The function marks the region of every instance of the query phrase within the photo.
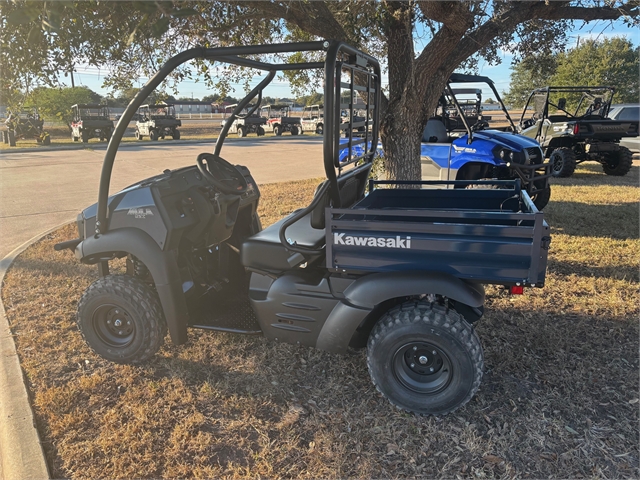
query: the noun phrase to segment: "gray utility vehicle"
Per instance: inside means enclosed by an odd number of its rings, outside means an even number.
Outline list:
[[[35,139],[38,144],[49,145],[51,141],[50,136],[44,129],[44,120],[40,118],[37,109],[31,110],[24,110],[17,113],[10,113],[4,123],[3,128],[0,128],[0,134],[2,142],[11,146],[16,146],[17,139]]]
[[[544,286],[550,229],[518,181],[496,182],[507,189],[434,189],[421,182],[368,182],[378,141],[381,74],[378,60],[339,41],[319,41],[302,43],[191,49],[172,57],[132,100],[119,122],[106,152],[99,186],[98,203],[81,212],[77,220],[79,238],[58,244],[55,249],[72,249],[83,264],[97,264],[100,278],[88,287],[78,304],[77,322],[87,343],[102,357],[121,364],[148,361],[162,345],[167,329],[174,344],[187,342],[187,327],[246,334],[343,353],[350,347],[367,348],[369,372],[379,391],[398,407],[422,414],[445,414],[467,403],[479,387],[483,371],[483,349],[472,325],[483,315],[484,283],[503,285],[520,294],[524,287]],[[311,203],[263,230],[257,212],[260,192],[247,167],[229,164],[219,154],[235,117],[270,84],[280,70],[324,69],[325,129],[323,140],[323,158],[327,179],[319,185]],[[109,197],[110,180],[118,145],[136,108],[175,68],[194,58],[229,63],[265,71],[264,79],[238,104],[219,136],[213,153],[200,153],[195,164],[145,179]],[[363,91],[372,118],[362,138],[340,139],[339,101],[342,90]],[[271,64],[254,59],[259,55],[277,59],[282,53],[323,52],[324,61]],[[110,260],[127,258],[127,274],[109,274]],[[362,154],[339,159],[340,150],[356,144],[366,146]]]
[[[146,135],[153,141],[166,136],[170,136],[175,140],[180,139],[180,131],[176,128],[181,126],[181,120],[176,119],[175,108],[173,104],[164,104],[146,105],[142,105],[138,112],[139,119],[136,123],[135,137],[141,141]]]
[[[301,118],[288,116],[291,110],[289,105],[279,104],[277,105],[266,105],[261,108],[261,112],[264,117],[266,117],[268,128],[272,129],[274,134],[279,137],[284,132],[289,132],[293,135],[299,135],[302,131]]]
[[[607,118],[615,88],[606,86],[594,87],[562,87],[549,86],[533,90],[520,117],[519,129],[520,133],[535,139],[539,142],[551,164],[551,174],[556,177],[570,177],[578,164],[587,161],[596,161],[602,164],[603,172],[608,175],[625,176],[632,167],[632,155],[628,148],[620,145],[620,140],[625,137],[634,137],[638,135],[638,121],[624,120],[614,120]],[[530,113],[529,104],[534,106],[533,116],[526,118]]]
[[[324,105],[313,105],[309,106],[304,106],[303,113],[301,120],[301,132],[313,132],[320,135],[323,135],[324,119]]]
[[[267,125],[267,119],[254,112],[258,109],[251,105],[249,105],[242,113],[237,115],[230,127],[228,133],[233,133],[238,135],[238,137],[244,137],[250,133],[256,133],[257,136],[264,136],[265,132],[264,125]],[[228,110],[237,108],[237,104],[233,104],[224,107],[223,119],[221,121],[220,125],[223,129],[227,121]]]
[[[85,144],[92,138],[98,138],[102,141],[107,141],[111,138],[114,128],[113,122],[110,118],[110,113],[107,105],[93,104],[77,104],[72,106],[71,138],[75,143],[81,139]]]

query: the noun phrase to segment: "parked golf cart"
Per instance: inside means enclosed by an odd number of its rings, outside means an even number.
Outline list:
[[[235,118],[229,129],[228,133],[233,133],[238,135],[238,137],[244,137],[250,133],[256,133],[257,136],[264,136],[265,132],[264,125],[267,125],[267,119],[256,113],[257,108],[253,105],[249,105],[244,111]],[[237,104],[224,106],[223,118],[220,123],[220,127],[224,127],[228,119],[229,110],[237,108]]]
[[[14,113],[10,111],[3,125],[0,129],[0,134],[2,142],[11,146],[16,146],[17,139],[35,139],[38,144],[49,145],[51,140],[49,134],[43,130],[44,120],[40,118],[37,109],[33,108],[32,110],[24,110]]]
[[[138,112],[139,119],[136,123],[136,129],[135,133],[136,139],[141,140],[146,136],[153,141],[166,138],[164,136],[170,136],[175,140],[180,140],[180,131],[176,128],[181,126],[181,120],[176,118],[175,109],[173,104],[161,103],[163,104],[142,105]]]
[[[551,163],[551,173],[556,177],[568,177],[572,175],[577,165],[586,161],[595,161],[601,163],[605,175],[624,176],[630,171],[632,164],[632,154],[628,148],[620,145],[621,138],[638,136],[638,121],[628,120],[614,120],[607,118],[615,91],[614,87],[606,86],[593,87],[583,86],[574,87],[560,86],[549,86],[536,89],[531,93],[520,118],[519,130],[522,134],[537,139]],[[531,113],[529,105],[533,105],[533,114],[529,117]]]
[[[274,105],[266,105],[261,108],[261,115],[266,118],[268,128],[272,129],[274,134],[279,137],[284,132],[289,132],[293,135],[297,135],[302,132],[301,117],[291,117],[289,114],[291,109],[289,105],[279,104]]]
[[[324,119],[324,105],[312,105],[303,107],[303,112],[301,120],[301,132],[313,132],[320,135],[323,135]]]
[[[83,143],[87,143],[91,138],[99,138],[101,142],[110,139],[114,128],[113,122],[110,118],[108,106],[99,104],[77,104],[72,106],[71,138],[75,143],[81,139]]]
[[[516,128],[492,80],[484,76],[457,74],[453,73],[450,78],[447,87],[447,98],[441,97],[439,105],[434,115],[427,123],[423,133],[421,148],[422,178],[426,180],[474,180],[489,179],[506,180],[519,179],[539,210],[543,209],[549,201],[551,195],[549,165],[544,163],[544,157],[537,141],[515,133]],[[469,123],[462,107],[458,102],[452,86],[470,84],[486,84],[491,89],[509,124],[504,130],[488,129],[486,121],[480,117],[474,124]],[[459,121],[463,123],[466,135],[452,134]],[[451,101],[457,113],[456,121],[451,121],[449,102]]]
[[[151,359],[163,343],[167,329],[175,345],[188,341],[188,328],[266,336],[269,340],[305,345],[337,353],[366,346],[368,369],[376,388],[397,407],[422,414],[445,414],[468,402],[479,387],[483,372],[483,349],[472,325],[484,314],[484,284],[504,285],[511,293],[521,293],[525,287],[544,286],[550,230],[519,181],[463,182],[401,182],[368,180],[378,140],[382,74],[377,59],[336,40],[301,43],[190,49],[169,59],[132,100],[117,125],[104,159],[97,203],[78,214],[78,238],[56,245],[56,250],[71,249],[82,263],[97,265],[100,278],[88,287],[78,304],[77,322],[86,341],[97,354],[117,363],[139,363]],[[235,117],[253,101],[260,103],[262,92],[281,70],[324,69],[325,124],[322,159],[327,177],[318,187],[311,203],[263,230],[257,212],[261,192],[247,167],[229,164],[219,155]],[[174,69],[195,57],[264,70],[265,77],[235,108],[219,135],[213,153],[200,153],[194,164],[145,179],[109,197],[110,180],[119,143],[133,114],[141,103]],[[340,94],[357,89],[365,93],[366,110],[372,113],[363,135],[353,136],[353,125],[340,122]],[[324,53],[324,62],[271,64],[255,60],[257,56],[311,51]],[[441,189],[425,187],[474,184],[506,187],[501,189]],[[110,275],[110,261],[126,257],[127,274]],[[353,145],[366,145],[361,155],[352,154]],[[347,157],[340,162],[340,150],[347,149]]]

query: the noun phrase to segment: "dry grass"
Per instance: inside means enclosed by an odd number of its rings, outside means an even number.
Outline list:
[[[377,394],[367,375],[364,352],[342,357],[303,347],[267,343],[262,339],[192,331],[186,346],[165,345],[154,360],[142,367],[114,365],[94,356],[84,344],[75,326],[75,306],[80,293],[96,276],[94,269],[77,264],[70,253],[53,252],[53,242],[76,236],[71,226],[60,230],[30,248],[17,259],[6,277],[3,298],[13,329],[51,471],[55,477],[305,477],[309,478],[488,477],[570,478],[591,477],[638,478],[638,396],[638,166],[625,178],[606,177],[596,165],[581,166],[574,177],[555,182],[546,215],[554,232],[546,287],[509,298],[496,288],[489,288],[486,315],[477,327],[485,349],[486,374],[479,392],[465,408],[445,418],[423,418],[397,411]],[[266,225],[309,200],[315,181],[262,186],[262,215]]]

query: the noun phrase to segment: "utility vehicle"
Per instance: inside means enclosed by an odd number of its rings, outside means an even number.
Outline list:
[[[283,104],[276,104],[274,105],[266,105],[261,108],[261,112],[264,117],[266,117],[268,128],[272,129],[274,134],[279,137],[284,132],[289,132],[293,135],[297,135],[302,132],[301,118],[289,116],[291,109],[289,105]]]
[[[549,201],[551,196],[549,165],[544,163],[544,157],[537,141],[515,133],[516,128],[492,80],[484,76],[458,74],[454,73],[450,76],[446,89],[448,96],[441,98],[434,116],[429,119],[423,133],[421,148],[422,178],[426,180],[466,180],[497,179],[502,180],[519,179],[538,208],[543,209]],[[454,89],[469,84],[484,84],[490,88],[507,120],[508,126],[501,129],[488,129],[486,120],[481,117],[475,118],[475,123],[469,123],[463,108],[458,102]],[[451,133],[458,127],[458,121],[463,124],[466,134]],[[451,121],[451,103],[458,114],[455,121]]]
[[[527,287],[543,287],[550,239],[548,225],[518,181],[491,181],[504,189],[425,189],[422,182],[368,182],[378,138],[382,72],[376,59],[339,41],[319,41],[302,43],[191,49],[170,58],[132,100],[118,123],[105,155],[97,203],[81,212],[77,220],[79,237],[56,245],[58,251],[69,247],[83,264],[97,264],[100,278],[87,288],[78,303],[77,322],[87,343],[101,356],[118,363],[139,363],[150,359],[162,345],[167,329],[174,344],[186,343],[188,327],[245,334],[342,353],[350,347],[366,347],[369,372],[379,391],[397,407],[423,414],[445,414],[467,403],[479,387],[483,371],[483,349],[472,325],[483,315],[484,283],[503,285],[515,294]],[[260,190],[247,167],[231,165],[220,156],[223,143],[237,115],[253,100],[261,102],[262,92],[280,70],[324,69],[325,129],[323,139],[323,159],[327,179],[319,185],[311,203],[263,230],[257,213]],[[109,197],[110,179],[120,139],[137,107],[175,68],[195,57],[264,70],[266,76],[236,107],[219,135],[213,153],[200,153],[195,164],[145,179]],[[372,116],[361,137],[341,138],[341,131],[354,129],[340,122],[340,95],[344,91],[360,91]],[[254,59],[259,55],[277,59],[281,53],[322,52],[325,61],[271,64]],[[127,274],[111,276],[109,262],[126,257]],[[353,145],[368,145],[362,155],[352,155]],[[349,156],[341,163],[338,151],[346,148]],[[463,186],[474,182],[453,182]]]
[[[72,106],[71,138],[75,143],[81,139],[85,144],[92,138],[98,138],[102,141],[108,141],[111,137],[114,127],[113,122],[110,118],[110,114],[108,106],[100,104],[77,104]]]
[[[518,127],[521,134],[535,139],[539,142],[550,162],[552,175],[556,177],[570,177],[578,164],[587,161],[596,161],[600,163],[606,175],[625,176],[632,167],[632,154],[628,148],[620,145],[620,139],[627,137],[634,137],[638,135],[638,120],[614,120],[607,117],[615,91],[614,87],[606,86],[593,87],[583,86],[572,87],[564,86],[549,86],[536,89],[531,93],[522,113]],[[533,115],[528,118],[530,112],[529,105],[533,105]]]
[[[257,104],[255,105],[249,105],[242,113],[237,115],[228,132],[237,134],[241,138],[250,133],[256,133],[257,136],[264,136],[265,132],[264,125],[267,125],[267,119],[256,113],[257,108]],[[219,126],[224,127],[227,121],[228,110],[237,108],[237,104],[224,106],[223,118]]]
[[[147,135],[151,141],[165,138],[165,136],[170,136],[175,140],[180,139],[180,131],[176,128],[181,126],[181,120],[176,118],[175,109],[174,105],[163,103],[162,104],[142,105],[138,112],[139,119],[136,123],[135,137],[141,141]]]
[[[44,131],[44,120],[41,119],[36,108],[29,110],[23,110],[16,113],[10,112],[4,123],[4,128],[0,129],[1,140],[10,146],[16,146],[17,139],[34,139],[39,143],[46,145],[50,145],[50,135]]]
[[[301,120],[301,132],[313,132],[320,135],[323,134],[324,120],[324,105],[313,105],[309,106],[304,106],[303,113]]]

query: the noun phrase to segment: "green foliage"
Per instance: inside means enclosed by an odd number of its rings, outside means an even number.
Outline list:
[[[554,85],[571,86],[612,86],[616,88],[614,99],[615,103],[637,102],[639,97],[639,79],[640,63],[639,58],[640,48],[634,48],[631,41],[623,37],[614,37],[609,39],[597,40],[585,40],[576,48],[557,55],[557,70],[550,80]]]
[[[315,91],[313,94],[301,96],[296,98],[295,102],[300,105],[307,106],[315,105],[319,104],[323,104],[324,95]]]
[[[557,67],[557,61],[555,55],[537,55],[526,58],[522,61],[514,65],[511,74],[509,91],[504,94],[504,103],[514,108],[522,108],[528,99],[530,94],[533,89],[549,85],[551,78]]]
[[[505,103],[518,108],[523,107],[533,89],[549,85],[560,86],[615,86],[617,91],[613,102],[637,102],[639,97],[638,74],[640,67],[639,58],[640,50],[624,37],[614,37],[610,39],[596,40],[585,40],[577,47],[562,53],[551,55],[541,55],[529,57],[514,66],[509,90],[504,96]],[[562,95],[568,99],[568,105],[575,106],[580,96],[574,98],[569,95]]]
[[[497,102],[494,99],[489,97],[490,98],[485,99],[483,103],[488,104],[494,104]]]
[[[101,96],[86,87],[82,86],[73,88],[54,88],[42,87],[35,89],[29,97],[27,104],[29,106],[36,106],[40,114],[46,119],[60,121],[65,123],[69,126],[72,119],[72,112],[71,108],[73,104],[99,103],[101,100]]]

